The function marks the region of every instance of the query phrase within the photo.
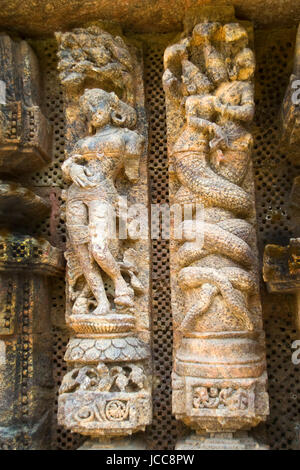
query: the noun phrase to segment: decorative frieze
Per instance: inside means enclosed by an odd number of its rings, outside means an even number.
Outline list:
[[[171,236],[171,278],[174,331],[173,410],[176,417],[201,434],[231,432],[249,429],[265,419],[268,413],[267,379],[257,265],[257,254],[255,228],[255,214],[251,154],[253,138],[248,128],[254,114],[254,91],[253,80],[255,61],[251,45],[251,25],[237,22],[228,9],[225,15],[208,7],[204,11],[198,23],[189,24],[184,37],[166,49],[164,57],[165,70],[163,80],[166,95],[171,204],[179,204],[186,215],[181,225],[182,239],[175,236],[174,220]],[[204,443],[198,439],[198,448],[210,447],[208,437]],[[238,440],[231,439],[232,448],[244,445]],[[178,449],[190,448],[188,443],[183,441],[177,445]]]
[[[144,429],[151,421],[150,323],[149,310],[149,240],[131,236],[126,224],[135,218],[125,219],[132,205],[142,205],[147,209],[148,200],[146,140],[141,61],[139,48],[125,43],[121,36],[104,31],[98,24],[64,33],[57,33],[60,78],[65,90],[66,113],[66,159],[62,167],[65,179],[70,185],[65,195],[68,242],[65,255],[67,262],[67,300],[66,321],[74,331],[65,356],[70,368],[61,385],[59,400],[59,422],[68,428],[94,438],[108,438],[116,436],[125,436]]]

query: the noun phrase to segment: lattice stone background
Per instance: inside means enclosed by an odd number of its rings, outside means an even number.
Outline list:
[[[279,31],[255,31],[255,45],[257,61],[256,114],[254,126],[255,146],[253,156],[256,186],[259,253],[261,260],[265,243],[287,243],[293,232],[292,220],[289,215],[288,200],[293,178],[300,174],[300,169],[292,165],[280,147],[279,110],[292,67],[295,30]],[[267,354],[271,413],[266,425],[259,426],[256,434],[274,449],[299,449],[300,404],[299,366],[293,366],[291,359],[291,343],[296,337],[294,326],[294,296],[268,295],[262,282],[262,297],[267,346]],[[145,433],[151,449],[172,449],[183,428],[171,414],[172,323],[170,305],[168,241],[159,239],[152,242],[153,260],[153,348],[155,384],[153,406],[154,416],[153,423]],[[23,183],[34,187],[37,192],[51,198],[54,209],[50,217],[35,228],[35,233],[48,239],[53,245],[63,248],[65,240],[65,227],[61,191],[64,187],[60,167],[64,159],[64,133],[63,96],[58,81],[56,67],[56,46],[54,40],[38,41],[34,40],[32,44],[38,55],[43,73],[45,92],[45,110],[54,128],[53,141],[53,160],[51,164],[26,178]],[[163,70],[163,54],[168,38],[160,36],[140,39],[145,40],[145,80],[146,102],[149,120],[149,171],[152,203],[168,203],[168,188],[165,109],[161,78]],[[64,321],[64,278],[54,282],[52,295],[53,341],[54,346],[53,357],[55,387],[57,391],[66,369],[63,357],[69,334]],[[53,449],[76,449],[84,438],[64,430],[56,424],[56,400],[52,434]]]

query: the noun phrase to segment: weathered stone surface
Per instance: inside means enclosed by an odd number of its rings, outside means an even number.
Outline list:
[[[186,30],[187,36],[167,48],[164,57],[165,70],[163,80],[166,95],[171,204],[193,205],[194,209],[182,224],[182,239],[177,239],[174,220],[170,250],[171,254],[171,278],[174,331],[173,409],[175,416],[199,432],[217,432],[249,429],[265,419],[268,413],[268,397],[266,391],[265,353],[258,283],[256,238],[254,227],[255,213],[251,161],[252,137],[246,126],[254,116],[254,90],[252,81],[255,67],[254,56],[249,44],[251,25],[237,23],[228,9],[224,11],[225,24],[222,20],[223,11],[219,10],[199,10],[197,18],[200,23],[191,22],[192,30]]]
[[[122,437],[109,438],[109,437],[90,439],[85,442],[78,450],[108,450],[113,451],[124,450],[128,451],[137,450],[147,450],[144,439],[142,434],[137,434],[132,436]]]
[[[46,200],[32,192],[32,191],[15,182],[4,181],[0,180],[0,226],[8,228],[21,227],[24,229],[29,227],[46,216],[50,211],[50,205]]]
[[[120,436],[143,430],[151,420],[151,383],[149,337],[149,244],[147,240],[119,235],[124,216],[120,195],[128,206],[139,203],[147,209],[147,179],[141,67],[138,49],[127,45],[121,37],[110,34],[96,25],[57,34],[60,78],[65,90],[67,130],[67,157],[62,167],[65,178],[70,185],[66,193],[66,218],[68,233],[68,246],[65,256],[67,260],[67,305],[66,320],[77,336],[71,339],[65,357],[72,368],[64,378],[60,391],[58,418],[60,423],[73,431],[90,436]],[[118,219],[119,229],[114,233],[109,222]]]
[[[294,237],[299,237],[300,235],[300,176],[298,176],[294,179],[289,199],[289,213],[292,219],[293,223],[293,233]]]
[[[274,245],[266,245],[264,253],[263,268],[263,274],[264,280],[267,284],[268,289],[270,292],[293,293],[300,289],[300,238],[290,239],[290,244],[286,246]]]
[[[300,240],[300,176],[294,178],[289,199],[289,215],[292,219],[293,233],[294,238],[291,238],[287,246],[273,245],[266,245],[264,252],[263,269],[263,276],[268,288],[269,292],[284,293],[292,293],[296,294],[296,326],[299,334],[300,330]],[[289,158],[297,165],[299,164],[300,124],[300,100],[299,96],[300,80],[300,26],[298,26],[296,38],[294,57],[293,70],[282,104],[281,109],[282,145],[288,153]]]
[[[52,408],[54,401],[54,387],[52,375],[52,340],[50,310],[50,288],[49,277],[61,274],[64,270],[64,262],[62,253],[47,241],[30,235],[33,225],[48,214],[50,207],[46,200],[16,182],[16,176],[35,169],[50,160],[50,127],[41,109],[41,100],[42,88],[40,81],[37,59],[27,42],[19,40],[13,40],[5,34],[0,34],[0,72],[1,88],[0,123],[0,281],[0,448],[5,449],[46,449],[51,447],[50,434]]]
[[[209,4],[214,6],[222,2],[213,0],[173,0],[171,7],[169,0],[132,0],[128,1],[116,0],[112,4],[111,0],[91,0],[83,2],[79,0],[70,0],[62,2],[61,0],[27,0],[25,4],[22,0],[2,0],[1,4],[0,21],[4,28],[10,28],[28,35],[44,35],[60,29],[65,30],[95,19],[112,21],[119,24],[126,30],[152,33],[157,32],[180,31],[186,13],[193,9]],[[297,23],[300,19],[300,5],[299,0],[267,0],[263,2],[259,0],[233,0],[229,2],[226,0],[221,3],[229,3],[233,5],[239,18],[246,18],[260,25],[266,25],[273,24],[277,25]]]
[[[25,237],[0,234],[0,276],[1,280],[0,297],[0,342],[2,346],[1,350],[0,371],[0,449],[47,449],[51,446],[49,429],[51,424],[51,416],[54,396],[51,357],[52,338],[49,299],[49,287],[48,275],[58,275],[63,269],[61,253],[44,240],[37,240],[29,236]]]
[[[18,234],[14,234],[3,230],[0,233],[0,271],[6,271],[20,272],[27,271],[29,264],[31,272],[53,275],[60,274],[64,269],[64,264],[61,251],[51,246],[49,242],[41,238],[37,239],[28,235],[26,236]]]
[[[0,34],[0,78],[2,82],[0,112],[0,172],[13,174],[31,171],[43,165],[51,159],[51,128],[41,109],[41,87],[37,59],[31,48],[26,41],[15,41],[5,34]]]

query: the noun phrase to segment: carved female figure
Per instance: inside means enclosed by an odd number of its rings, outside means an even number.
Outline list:
[[[115,181],[123,167],[130,181],[134,181],[138,178],[139,160],[144,144],[144,138],[137,133],[128,129],[135,125],[136,114],[134,109],[120,100],[114,93],[108,93],[100,89],[88,89],[80,99],[80,105],[88,123],[89,135],[78,141],[69,157],[64,163],[62,168],[65,178],[72,183],[68,190],[66,210],[67,224],[71,248],[76,257],[86,281],[85,285],[75,300],[72,310],[73,315],[88,313],[95,315],[104,315],[109,313],[111,307],[106,294],[101,273],[102,269],[114,282],[114,304],[120,308],[128,308],[133,306],[134,291],[125,280],[121,273],[120,264],[116,259],[113,253],[112,242],[117,240],[110,240],[109,223],[111,212],[116,206],[118,194],[115,185]],[[90,313],[91,293],[96,300],[96,308]]]

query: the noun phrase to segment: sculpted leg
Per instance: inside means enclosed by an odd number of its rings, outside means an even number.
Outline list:
[[[150,240],[138,239],[120,242],[112,223],[115,219],[112,200],[120,193],[128,200],[147,205],[147,155],[143,148],[146,135],[146,121],[142,118],[143,100],[142,63],[142,47],[131,43],[129,48],[121,35],[115,36],[96,25],[56,34],[59,45],[59,70],[65,98],[66,146],[66,158],[62,167],[65,180],[70,186],[66,189],[67,207],[67,284],[66,321],[73,331],[65,356],[69,369],[60,388],[58,407],[58,421],[68,429],[88,437],[83,449],[93,450],[116,449],[132,450],[146,447],[146,443],[140,439],[130,438],[133,433],[144,430],[151,421],[151,409],[150,320]]]
[[[110,307],[105,290],[103,282],[100,271],[95,262],[91,261],[88,247],[85,243],[84,245],[77,245],[76,250],[78,258],[83,268],[83,272],[87,282],[97,302],[97,306],[93,313],[93,314],[100,315],[109,312]],[[80,307],[84,301],[82,297],[83,296],[79,296],[73,307],[73,313],[84,313]],[[88,300],[86,303],[88,304]]]
[[[129,307],[133,305],[133,291],[127,284],[121,274],[119,264],[113,256],[109,248],[109,225],[108,221],[109,205],[104,203],[100,203],[97,201],[92,201],[89,206],[90,226],[90,246],[92,255],[104,272],[113,280],[115,287],[115,302],[116,304]]]
[[[72,311],[73,314],[79,314],[88,313],[89,309],[89,300],[88,293],[89,289],[93,294],[97,302],[97,307],[94,313],[97,314],[105,314],[109,309],[109,305],[100,271],[95,262],[92,261],[90,256],[86,237],[87,227],[87,208],[85,204],[80,201],[73,201],[67,204],[66,214],[67,218],[67,226],[73,230],[69,230],[71,246],[79,263],[81,269],[89,288],[85,287],[77,298],[73,306]]]

